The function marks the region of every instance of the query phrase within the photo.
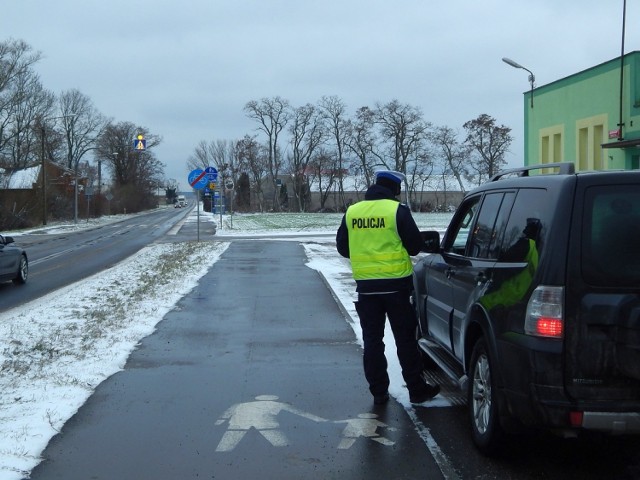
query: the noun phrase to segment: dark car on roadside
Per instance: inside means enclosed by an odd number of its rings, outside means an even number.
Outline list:
[[[440,368],[466,390],[472,437],[478,449],[486,454],[497,453],[509,433],[537,428],[572,436],[589,431],[617,434],[640,434],[640,171],[575,172],[574,163],[562,163],[525,167],[502,172],[483,185],[466,194],[441,240],[438,231],[423,232],[426,255],[419,259],[414,270],[414,303],[419,319],[419,342],[429,366]]]
[[[26,251],[22,248],[15,244],[13,237],[0,235],[0,282],[12,280],[14,284],[22,284],[26,283],[28,276],[28,259]]]

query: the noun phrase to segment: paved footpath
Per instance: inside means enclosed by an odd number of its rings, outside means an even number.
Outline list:
[[[266,479],[334,479],[413,478],[437,479],[443,476],[401,405],[393,401],[382,407],[374,407],[363,378],[360,347],[331,294],[317,272],[305,266],[304,248],[296,242],[252,240],[234,241],[220,259],[201,280],[199,285],[160,322],[156,332],[142,341],[123,370],[105,381],[45,449],[43,462],[32,472],[31,479],[98,480]]]

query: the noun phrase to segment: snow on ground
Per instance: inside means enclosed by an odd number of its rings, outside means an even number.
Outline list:
[[[40,456],[49,441],[75,413],[101,382],[123,368],[128,357],[142,339],[153,332],[157,324],[200,279],[225,251],[229,244],[224,237],[235,234],[269,234],[271,239],[277,234],[306,233],[309,239],[286,239],[303,243],[308,259],[307,265],[321,273],[361,345],[362,337],[354,306],[355,288],[348,261],[337,254],[332,236],[318,238],[316,234],[335,232],[342,216],[338,214],[313,216],[307,215],[284,214],[280,215],[242,215],[224,216],[214,242],[157,243],[146,247],[137,254],[110,269],[17,308],[0,314],[0,480],[23,479],[41,460]],[[395,346],[391,332],[388,328],[385,337],[389,354],[390,393],[407,408],[411,408],[395,354]],[[103,220],[69,225],[60,224],[32,230],[28,233],[52,233],[96,226]],[[427,217],[432,224],[427,224],[416,214],[416,220],[421,229],[442,229],[449,217]],[[194,209],[184,221],[218,221],[219,217]],[[439,397],[430,406],[447,406],[447,401]],[[186,272],[181,269],[187,262],[198,267]],[[10,232],[17,240],[23,232]],[[105,221],[117,221],[119,217],[113,216]]]

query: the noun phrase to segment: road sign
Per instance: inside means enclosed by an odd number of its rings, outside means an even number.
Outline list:
[[[137,150],[141,151],[146,149],[146,140],[145,140],[143,135],[139,134],[135,140],[134,138],[133,145],[134,149]]]
[[[195,189],[200,190],[206,187],[207,183],[207,179],[206,175],[204,171],[200,169],[196,169],[189,173],[188,181],[191,187]]]
[[[211,182],[215,182],[217,180],[218,172],[214,167],[206,167],[205,172],[209,181]]]

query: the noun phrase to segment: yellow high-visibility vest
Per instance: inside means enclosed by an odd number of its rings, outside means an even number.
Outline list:
[[[413,269],[410,257],[403,245],[397,231],[396,214],[399,205],[397,201],[384,199],[382,200],[367,200],[359,202],[349,207],[346,213],[346,224],[348,232],[350,258],[353,274],[355,280],[404,278],[412,274]]]

